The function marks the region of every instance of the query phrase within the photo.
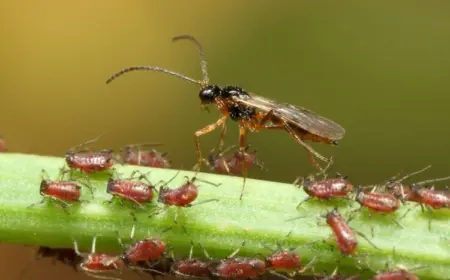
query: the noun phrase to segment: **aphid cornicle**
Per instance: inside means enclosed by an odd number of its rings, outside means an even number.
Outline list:
[[[200,136],[207,134],[220,127],[222,128],[221,138],[225,137],[226,125],[226,120],[231,119],[238,122],[239,128],[239,143],[241,153],[245,150],[247,133],[264,130],[282,130],[286,132],[307,150],[311,161],[317,168],[321,169],[314,157],[326,162],[330,160],[321,155],[305,142],[307,140],[336,145],[343,137],[346,131],[340,125],[307,109],[289,104],[284,104],[250,93],[238,86],[229,86],[221,87],[217,85],[210,84],[208,74],[206,62],[201,44],[196,38],[190,35],[181,35],[173,37],[173,42],[184,39],[194,42],[201,59],[201,67],[203,75],[203,80],[196,80],[179,73],[155,66],[135,66],[124,69],[112,75],[105,83],[109,83],[123,74],[137,70],[147,70],[165,73],[196,84],[200,86],[199,96],[202,106],[215,105],[222,115],[217,121],[195,132],[195,141],[197,156],[197,163],[194,169],[199,172],[203,159],[199,140]],[[246,165],[242,164],[244,181],[240,197],[241,200],[244,191],[247,172]]]

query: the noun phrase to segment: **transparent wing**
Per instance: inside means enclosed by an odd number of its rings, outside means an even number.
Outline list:
[[[249,96],[241,95],[238,97],[233,97],[234,101],[240,104],[254,107],[264,112],[268,112],[272,109],[274,116],[284,119],[291,125],[305,130],[313,134],[336,141],[342,139],[345,133],[345,131],[343,127],[333,121],[323,117],[313,111],[293,105],[285,103],[279,103],[273,100],[269,99],[250,93]]]

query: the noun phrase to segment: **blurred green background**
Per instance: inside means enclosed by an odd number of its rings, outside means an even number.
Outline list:
[[[209,114],[200,110],[197,86],[160,73],[138,72],[128,74],[108,85],[104,81],[115,72],[130,65],[158,65],[197,78],[201,77],[198,56],[191,42],[170,43],[173,35],[188,33],[197,37],[204,46],[212,82],[222,85],[235,84],[260,95],[308,108],[341,124],[348,131],[338,147],[330,147],[324,144],[312,144],[322,155],[334,157],[336,163],[333,169],[349,176],[356,183],[377,183],[401,171],[413,171],[432,163],[433,168],[417,179],[450,175],[450,154],[448,148],[450,136],[450,1],[293,1],[289,2],[261,1],[77,1],[0,1],[0,132],[7,140],[10,151],[60,156],[70,147],[107,132],[93,147],[118,149],[126,144],[141,142],[163,142],[176,167],[191,168],[195,162],[194,131],[216,120],[219,114],[213,109]],[[297,176],[315,172],[308,162],[306,152],[285,133],[271,131],[250,134],[249,140],[257,149],[269,172],[251,171],[251,177],[290,182]],[[217,142],[219,131],[202,138],[203,153],[207,153]],[[229,123],[228,145],[237,143],[236,123]]]

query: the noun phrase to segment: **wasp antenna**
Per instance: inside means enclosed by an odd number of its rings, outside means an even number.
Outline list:
[[[188,34],[181,34],[183,35],[179,35],[172,37],[172,42],[175,42],[179,40],[186,39],[191,41],[195,43],[198,53],[200,57],[200,61],[201,69],[203,77],[203,83],[207,85],[208,83],[209,85],[209,80],[207,68],[207,64],[202,46],[200,42],[193,36]]]
[[[202,81],[199,81],[191,78],[182,74],[163,68],[155,66],[134,66],[126,68],[125,68],[114,74],[109,78],[107,79],[106,84],[108,84],[120,76],[126,73],[133,71],[144,70],[151,71],[160,72],[177,77],[184,80],[200,85],[204,84],[203,83]]]

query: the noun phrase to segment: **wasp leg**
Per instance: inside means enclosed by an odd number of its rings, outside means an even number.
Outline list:
[[[200,136],[207,134],[213,131],[223,124],[224,124],[228,117],[227,115],[223,116],[214,123],[207,126],[195,132],[195,141],[197,157],[197,163],[194,167],[195,172],[199,172],[201,168],[203,161],[203,159],[200,147],[200,142],[199,140]]]

